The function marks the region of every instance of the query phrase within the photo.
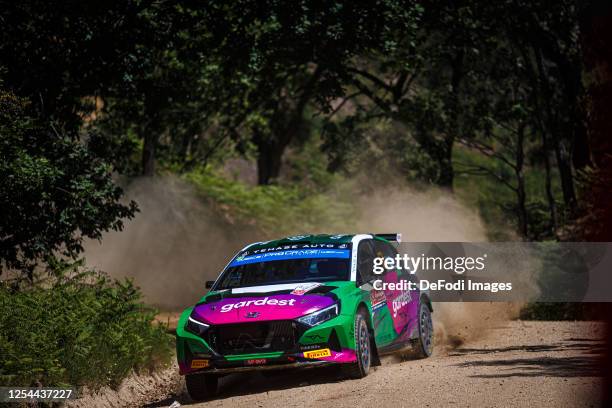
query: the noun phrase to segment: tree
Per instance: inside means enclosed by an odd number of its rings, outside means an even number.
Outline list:
[[[553,5],[536,2],[503,2],[498,5],[497,13],[510,16],[502,22],[509,39],[521,53],[521,58],[530,76],[531,85],[534,91],[534,103],[538,107],[533,112],[538,118],[545,142],[553,150],[559,173],[565,207],[571,217],[575,215],[577,200],[575,184],[575,173],[591,164],[590,153],[586,132],[586,115],[584,104],[585,92],[582,79],[584,70],[579,26],[580,18],[588,4],[568,0],[557,2]]]
[[[384,0],[366,3],[346,1],[322,2],[260,2],[245,0],[236,2],[208,4],[202,12],[209,29],[212,58],[219,62],[224,78],[242,78],[239,82],[225,82],[238,86],[229,88],[224,93],[229,99],[241,101],[233,104],[235,117],[230,126],[236,139],[247,140],[257,148],[259,184],[267,184],[278,177],[284,151],[294,141],[304,134],[309,109],[316,114],[325,115],[331,112],[331,102],[337,98],[345,96],[351,74],[349,70],[355,58],[370,54],[377,50],[383,52],[395,46],[398,36],[409,38],[413,36],[420,9],[415,3]]]
[[[612,6],[607,2],[595,2],[591,3],[581,16],[580,23],[581,44],[583,48],[583,57],[586,70],[585,77],[588,91],[584,103],[588,112],[588,142],[592,156],[592,162],[580,175],[582,195],[579,218],[573,222],[570,239],[594,241],[612,241],[612,212],[609,207],[612,200],[612,146],[610,136],[612,132],[612,122],[609,111],[612,103],[612,75],[609,69],[612,64],[612,42],[603,40],[612,38]],[[612,401],[611,387],[607,386],[607,401]],[[608,372],[607,383],[612,385],[612,375]],[[612,313],[608,313],[608,322]],[[608,356],[608,363],[612,359]],[[609,341],[609,350],[612,346]]]
[[[138,133],[144,141],[142,164],[144,174],[153,174],[155,151],[160,131],[164,129],[168,106],[190,86],[191,77],[179,78],[186,70],[177,59],[174,48],[185,44],[189,38],[183,38],[184,28],[195,26],[191,10],[172,0],[158,2],[131,0],[91,4],[75,1],[57,3],[32,1],[5,4],[0,12],[0,19],[4,24],[0,39],[0,59],[3,69],[2,76],[5,86],[16,94],[30,100],[32,113],[43,120],[53,122],[59,131],[75,136],[90,115],[104,108],[104,102],[120,99],[131,103],[131,112],[139,113]],[[195,64],[200,61],[190,55],[188,60]]]
[[[37,1],[5,2],[0,12],[3,29],[0,35],[0,60],[4,71],[2,75],[5,87],[30,100],[33,114],[46,120],[53,120],[60,129],[73,133],[83,124],[83,116],[96,108],[85,98],[104,94],[113,84],[120,83],[129,86],[131,74],[141,68],[136,45],[146,43],[153,45],[155,29],[148,14],[142,12],[153,4],[146,1],[115,1],[92,4],[71,0],[63,2],[41,2]]]
[[[452,162],[452,152],[456,138],[469,131],[480,119],[473,114],[472,83],[466,84],[473,70],[478,69],[480,49],[491,46],[486,39],[490,36],[491,24],[476,13],[474,5],[469,2],[443,5],[426,2],[421,3],[424,9],[415,36],[400,35],[398,42],[389,53],[377,51],[355,62],[349,70],[351,84],[357,89],[356,98],[367,98],[371,104],[356,103],[363,109],[371,110],[373,105],[378,112],[375,117],[383,116],[403,124],[407,130],[407,137],[412,138],[437,166],[438,170],[434,177],[427,181],[449,189],[453,187],[454,172]]]
[[[0,189],[0,273],[4,270],[25,271],[29,279],[33,279],[36,265],[53,264],[54,260],[63,258],[76,259],[83,249],[82,244],[84,238],[100,239],[103,231],[122,229],[122,218],[131,218],[137,209],[134,202],[123,204],[119,202],[123,191],[113,183],[111,169],[107,164],[92,156],[74,136],[62,134],[53,123],[45,122],[28,114],[32,107],[26,100],[2,89],[0,96]]]

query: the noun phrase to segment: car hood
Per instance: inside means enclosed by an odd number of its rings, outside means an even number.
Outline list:
[[[260,287],[249,290],[226,291],[215,293],[211,296],[207,296],[206,300],[194,307],[192,314],[195,318],[206,323],[215,325],[220,324],[243,323],[274,320],[291,320],[317,311],[335,303],[334,296],[329,296],[323,293],[309,294],[298,287],[288,288],[284,285],[271,285],[273,286]],[[319,285],[317,289],[321,290],[325,285]]]

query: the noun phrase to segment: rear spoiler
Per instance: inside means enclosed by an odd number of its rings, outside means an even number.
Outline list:
[[[400,243],[401,241],[402,234],[400,233],[383,233],[379,234],[372,234],[376,236],[384,239],[391,242],[396,242]]]

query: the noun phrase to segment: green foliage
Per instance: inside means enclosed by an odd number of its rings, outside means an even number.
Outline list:
[[[137,135],[132,129],[128,129],[125,133],[112,132],[107,128],[98,124],[98,126],[92,126],[87,129],[90,131],[87,141],[87,149],[94,156],[111,164],[116,171],[123,175],[130,176],[135,176],[141,173],[140,162],[140,156],[142,153],[142,142]]]
[[[172,338],[167,334],[164,326],[153,322],[155,311],[142,304],[140,291],[129,281],[115,281],[100,273],[72,271],[71,277],[62,277],[46,287],[29,287],[16,290],[5,285],[0,286],[0,384],[26,386],[38,381],[45,386],[72,385],[97,387],[107,385],[115,386],[133,370],[153,369],[167,363],[172,353]]]
[[[284,173],[281,182],[300,184],[311,191],[325,191],[329,189],[333,183],[338,181],[338,176],[328,171],[328,158],[326,154],[321,151],[321,139],[318,134],[316,129],[313,135],[307,138],[301,145],[295,146],[288,151],[286,155]]]
[[[48,262],[58,255],[75,259],[82,250],[83,237],[99,239],[103,231],[122,229],[122,218],[132,217],[136,209],[135,203],[121,204],[122,190],[114,184],[109,166],[104,162],[92,156],[79,141],[57,132],[52,124],[43,123],[27,115],[28,102],[2,90],[0,96],[0,206],[0,274],[3,268],[29,271],[30,279],[35,265],[40,262]]]
[[[130,0],[88,4],[78,1],[70,0],[61,3],[28,1],[6,4],[0,10],[0,18],[4,28],[0,34],[0,64],[4,69],[3,78],[6,87],[13,90],[20,96],[30,99],[35,116],[56,121],[61,130],[70,132],[79,130],[83,120],[81,114],[90,112],[96,107],[86,97],[108,94],[114,84],[121,83],[126,90],[130,88],[134,74],[147,68],[147,50],[154,49],[160,32],[166,32],[163,17],[167,12],[168,2],[150,5],[146,2]],[[144,49],[137,46],[147,44]]]
[[[469,206],[478,209],[480,215],[487,226],[488,238],[493,241],[502,241],[515,240],[516,236],[513,231],[516,231],[516,200],[512,191],[492,177],[482,176],[477,178],[477,183],[473,175],[464,174],[460,171],[465,166],[473,166],[486,167],[500,174],[508,170],[503,168],[503,163],[480,154],[476,151],[459,146],[454,149],[453,158],[458,170],[454,184],[455,192],[458,198]],[[550,220],[545,195],[545,173],[537,166],[530,166],[525,169],[525,188],[528,199],[527,203],[528,219],[530,226],[530,239],[535,240],[551,239]],[[560,193],[559,182],[553,179],[553,192],[557,197]],[[561,209],[561,203],[557,203]]]
[[[183,171],[210,163],[211,156],[232,149],[244,157],[254,150],[260,184],[275,183],[287,152],[313,135],[312,128],[318,118],[330,121],[318,135],[331,159],[329,169],[354,167],[354,149],[364,149],[363,157],[383,143],[370,141],[380,119],[404,126],[390,140],[393,166],[412,180],[452,188],[455,175],[454,148],[458,143],[488,147],[494,137],[505,148],[488,157],[501,161],[516,158],[518,128],[525,137],[525,158],[539,150],[539,161],[531,167],[559,167],[554,176],[561,179],[563,203],[569,214],[576,208],[573,175],[589,161],[585,135],[579,17],[585,9],[572,0],[554,3],[519,1],[484,2],[480,0],[453,2],[377,0],[372,2],[331,1],[261,2],[249,0],[191,3],[168,0],[149,2],[126,0],[90,7],[71,0],[60,5],[23,1],[0,10],[2,21],[10,22],[0,35],[0,70],[6,86],[31,100],[35,117],[55,120],[59,128],[76,131],[86,123],[96,128],[87,138],[89,151],[125,174],[154,174],[156,158]],[[556,197],[531,196],[523,189],[522,160],[514,172],[494,164],[502,179],[520,190],[514,205],[522,234],[538,238],[547,236],[563,222],[563,211],[555,210]]]
[[[351,221],[354,217],[354,207],[342,196],[342,185],[330,192],[322,192],[297,185],[271,185],[250,187],[241,182],[226,179],[210,169],[197,169],[184,175],[185,179],[193,183],[204,198],[208,200],[231,221],[244,223],[258,227],[266,236],[319,231],[351,231]]]
[[[353,122],[348,126],[355,126],[350,130],[353,134],[358,133],[358,137],[350,138],[338,132],[346,123],[339,126],[334,123],[326,123],[325,131],[330,132],[322,148],[330,156],[331,170],[342,170],[348,173],[357,173],[365,171],[369,174],[368,178],[376,185],[387,184],[392,180],[402,182],[407,181],[417,187],[434,185],[439,177],[439,167],[418,145],[413,139],[407,136],[408,131],[405,127],[387,119],[364,122],[353,121],[354,118],[347,118],[346,122]],[[340,136],[343,140],[331,141]],[[374,173],[369,169],[375,169]]]

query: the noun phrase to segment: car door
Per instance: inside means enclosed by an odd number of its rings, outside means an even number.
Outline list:
[[[384,291],[387,308],[392,321],[395,337],[394,342],[402,342],[407,340],[412,337],[413,331],[417,324],[417,320],[419,301],[419,290],[399,289],[389,290],[387,287]],[[386,270],[383,274],[383,282],[396,284],[403,282],[414,281],[414,275],[410,275],[409,271],[396,269]],[[376,240],[374,243],[375,255],[378,256],[395,258],[397,254],[396,249],[388,242]]]
[[[375,241],[372,239],[366,239],[359,243],[357,260],[358,282],[361,289],[367,292],[372,309],[372,316],[375,339],[377,346],[382,347],[392,343],[397,336],[394,328],[394,324],[388,308],[384,291],[374,289],[373,285],[374,281],[382,278],[381,275],[373,274],[373,262],[376,255],[375,250]]]

